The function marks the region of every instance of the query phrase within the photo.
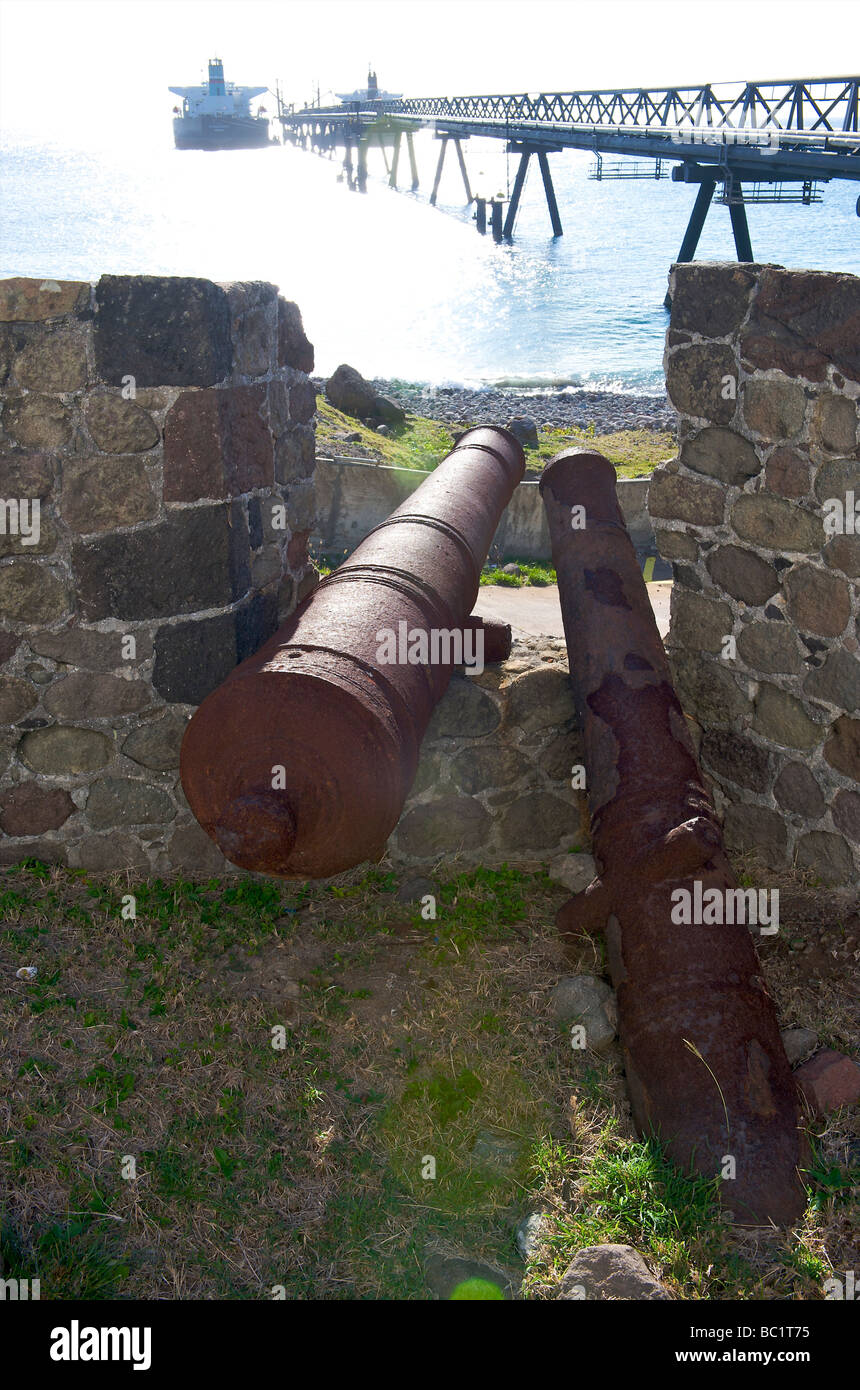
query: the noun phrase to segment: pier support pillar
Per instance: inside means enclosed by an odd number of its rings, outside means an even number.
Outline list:
[[[531,151],[525,150],[520,157],[520,161],[515,178],[514,186],[505,221],[503,231],[504,238],[511,239],[529,162]]]
[[[455,136],[454,142],[458,158],[459,165],[464,185],[468,205],[472,204],[473,198],[470,186],[460,138]]]
[[[367,140],[363,138],[359,142],[358,147],[357,170],[357,183],[359,191],[363,193],[366,192],[367,180]]]
[[[397,189],[398,168],[402,133],[398,130],[395,135],[393,149],[389,180],[389,187]],[[382,138],[380,135],[380,143],[382,143]]]
[[[709,178],[701,182],[676,262],[681,263],[690,262],[693,258],[714,192],[716,180]],[[665,309],[671,309],[671,295],[667,292],[664,302]]]
[[[501,201],[493,199],[490,204],[491,210],[491,219],[492,233],[493,237],[496,242],[501,242],[504,234],[503,232],[502,217],[503,205]]]
[[[432,192],[430,198],[430,204],[435,206],[445,158],[448,142],[448,136],[443,136],[441,142],[439,157],[436,170]]]
[[[407,145],[410,163],[410,167],[412,183],[412,192],[416,191],[419,187],[419,181],[417,165],[414,147],[413,133],[410,130],[407,134]]]
[[[554,237],[559,237],[563,235],[563,231],[546,153],[540,151],[538,156]]]
[[[481,235],[486,234],[486,199],[479,197],[476,200],[476,221],[477,229]]]
[[[746,213],[745,204],[741,203],[729,203],[730,218],[737,254],[738,262],[750,262],[754,261]],[[742,191],[741,185],[736,183],[735,189],[739,195]]]

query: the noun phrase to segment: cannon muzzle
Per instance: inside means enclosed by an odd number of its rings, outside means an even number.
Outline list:
[[[639,566],[617,499],[614,468],[599,454],[569,452],[558,455],[544,471],[540,486],[549,522],[574,694],[583,726],[586,780],[598,879],[561,908],[557,921],[563,936],[604,931],[609,968],[618,996],[619,1027],[634,1115],[640,1132],[657,1136],[682,1168],[724,1179],[720,1196],[739,1224],[786,1223],[800,1217],[806,1203],[798,1169],[804,1157],[795,1087],[748,925],[751,893],[739,889],[724,851],[719,823],[702,778]]]
[[[203,701],[185,731],[180,762],[182,784],[193,814],[231,862],[250,870],[287,877],[324,878],[381,855],[415,776],[421,739],[456,665],[503,659],[510,649],[510,628],[470,617],[483,567],[499,520],[525,470],[521,444],[504,429],[480,428],[467,432],[427,480],[326,579],[267,643]]]

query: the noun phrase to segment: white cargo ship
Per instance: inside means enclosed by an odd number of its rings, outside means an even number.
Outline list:
[[[269,121],[262,106],[252,115],[249,103],[269,90],[266,86],[244,87],[225,81],[222,59],[214,58],[208,62],[208,83],[196,86],[170,86],[169,91],[183,99],[181,108],[175,106],[173,126],[176,149],[212,150],[261,147],[269,144]]]

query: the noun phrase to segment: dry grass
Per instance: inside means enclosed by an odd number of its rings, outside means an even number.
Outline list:
[[[817,1298],[830,1271],[856,1267],[856,1220],[845,1198],[858,1147],[856,1119],[844,1114],[818,1126],[811,1205],[802,1229],[770,1238],[729,1230],[717,1219],[710,1189],[684,1180],[633,1135],[618,1051],[603,1058],[572,1051],[549,1009],[549,992],[561,972],[604,970],[601,945],[588,942],[566,961],[552,924],[564,892],[540,871],[484,870],[459,874],[449,864],[437,884],[437,920],[424,921],[419,904],[398,902],[396,877],[383,867],[311,886],[258,881],[140,884],[36,866],[6,873],[0,885],[2,1020],[5,1037],[1,1153],[6,1274],[41,1275],[42,1297],[261,1298],[283,1284],[288,1298],[425,1299],[427,1254],[436,1249],[483,1260],[523,1277],[512,1229],[524,1212],[550,1211],[549,1240],[525,1273],[528,1296],[547,1297],[575,1250],[598,1239],[624,1239],[641,1249],[682,1297]],[[783,932],[763,945],[763,966],[785,1022],[815,1026],[823,1043],[845,1049],[854,1035],[850,917],[825,891],[795,881],[783,898]],[[839,947],[792,948],[822,918]],[[121,918],[123,894],[137,897],[137,920]],[[39,967],[33,985],[14,976],[24,964]],[[131,1156],[138,1176],[122,1176]],[[436,1178],[421,1175],[434,1157]]]

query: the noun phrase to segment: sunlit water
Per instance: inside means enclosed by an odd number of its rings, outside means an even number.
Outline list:
[[[550,157],[565,236],[553,241],[539,172],[533,160],[512,245],[496,245],[476,232],[451,147],[436,210],[427,205],[438,146],[426,132],[416,139],[422,187],[417,195],[389,190],[380,152],[372,149],[367,194],[352,193],[337,177],[340,164],[289,147],[213,153],[173,150],[160,131],[158,144],[83,150],[5,137],[1,153],[0,274],[95,279],[104,272],[197,275],[221,280],[266,279],[300,304],[322,375],[347,360],[367,375],[439,383],[568,383],[636,392],[662,389],[661,361],[667,316],[662,306],[669,264],[677,253],[696,190],[666,181],[591,181],[591,156],[570,151]],[[758,261],[860,273],[860,221],[855,214],[856,185],[823,185],[823,203],[814,207],[761,205],[748,208],[753,249]],[[466,150],[473,187],[488,195],[507,188],[515,170],[499,142],[471,140]],[[714,206],[697,252],[700,259],[733,259],[728,209]],[[409,174],[404,144],[400,178]]]

